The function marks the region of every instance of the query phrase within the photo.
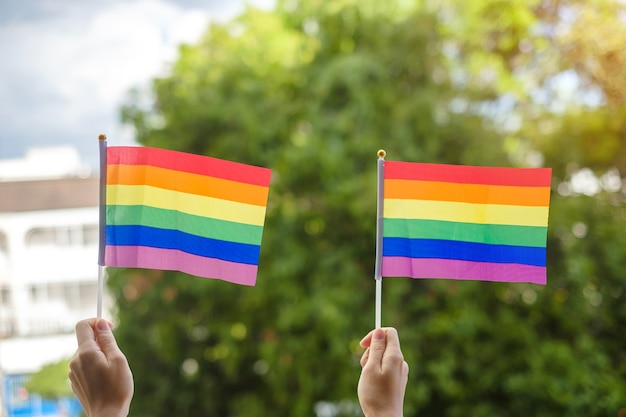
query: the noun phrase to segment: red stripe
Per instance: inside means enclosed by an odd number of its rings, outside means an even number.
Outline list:
[[[130,146],[114,146],[107,148],[107,165],[121,164],[126,165],[149,165],[179,171],[225,179],[245,183],[269,187],[271,173],[270,169],[199,155],[163,149],[146,147]]]
[[[439,164],[417,163],[394,161],[384,161],[384,179],[399,179],[474,184],[517,186],[538,187],[550,187],[551,175],[551,168],[511,168],[453,165]]]

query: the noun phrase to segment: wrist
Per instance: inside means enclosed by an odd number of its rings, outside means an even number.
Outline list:
[[[366,417],[403,417],[403,413],[402,412],[398,413],[392,412],[374,412],[370,413],[364,413]]]
[[[127,417],[128,415],[128,413],[122,412],[103,412],[99,413],[95,413],[89,416],[90,417]]]
[[[403,413],[402,412],[398,413],[392,412],[384,412],[380,413],[376,413],[371,416],[368,415],[367,417],[403,417]]]
[[[113,409],[102,410],[95,412],[94,413],[89,415],[88,417],[127,417],[128,415],[129,410],[127,409],[111,408]]]
[[[90,417],[127,417],[128,413],[118,411],[116,412],[105,412],[95,413],[89,416]]]

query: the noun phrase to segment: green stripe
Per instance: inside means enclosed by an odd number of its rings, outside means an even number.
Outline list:
[[[452,222],[446,221],[411,219],[389,219],[385,218],[383,233],[385,237],[397,237],[418,239],[439,239],[492,244],[537,247],[546,247],[546,241],[547,227],[531,226],[499,225]]]
[[[139,205],[106,205],[106,221],[108,226],[127,225],[139,225],[180,231],[198,236],[232,242],[261,245],[263,226],[244,224],[199,216],[184,213],[176,211]]]

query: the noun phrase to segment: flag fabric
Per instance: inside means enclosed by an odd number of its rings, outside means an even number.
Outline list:
[[[502,168],[384,161],[384,196],[382,276],[402,276],[416,278],[435,278],[515,282],[546,283],[546,250],[551,174],[551,168]]]
[[[175,270],[202,277],[219,279],[245,285],[255,285],[270,182],[271,170],[264,168],[198,155],[149,147],[116,147],[106,148],[106,219],[104,259],[102,263],[106,266]]]

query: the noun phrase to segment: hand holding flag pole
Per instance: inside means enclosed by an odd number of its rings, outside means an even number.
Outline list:
[[[377,165],[377,213],[376,236],[376,248],[375,271],[376,293],[375,322],[375,328],[381,328],[381,315],[382,281],[382,254],[383,232],[383,221],[384,215],[383,211],[384,191],[384,159],[386,155],[385,151],[381,149],[377,153],[378,158]]]

